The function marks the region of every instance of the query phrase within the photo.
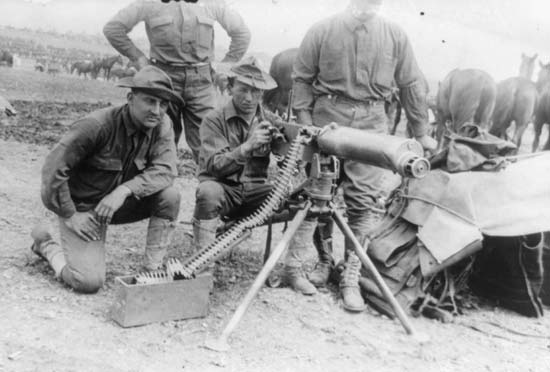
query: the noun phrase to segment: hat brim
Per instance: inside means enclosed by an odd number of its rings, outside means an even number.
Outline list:
[[[245,76],[241,75],[231,71],[227,76],[229,77],[236,78],[234,79],[243,83],[262,90],[269,90],[277,88],[277,84],[275,80],[270,76],[266,74],[262,74],[263,80],[260,80]]]
[[[116,85],[120,87],[128,88],[143,91],[154,96],[162,99],[176,104],[182,108],[185,104],[183,99],[172,91],[168,89],[157,87],[159,88],[153,88],[149,86],[140,86],[139,84],[135,84],[135,82],[132,77],[126,77],[120,79]]]

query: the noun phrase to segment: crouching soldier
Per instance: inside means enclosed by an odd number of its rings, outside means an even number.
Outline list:
[[[229,89],[233,98],[224,106],[211,112],[204,118],[200,128],[201,146],[199,161],[199,183],[196,193],[196,204],[194,214],[194,231],[195,247],[199,249],[209,246],[216,238],[216,230],[220,217],[240,218],[250,214],[259,207],[271,190],[271,186],[267,181],[267,172],[269,164],[271,135],[269,130],[270,124],[259,119],[261,97],[265,90],[278,86],[269,74],[260,69],[255,58],[251,57],[243,60],[231,68],[229,76]],[[302,258],[307,245],[292,241],[285,262],[283,280],[295,290],[309,296],[316,293],[316,289],[306,278],[302,269]]]
[[[46,207],[59,216],[60,242],[54,241],[46,224],[40,224],[34,228],[31,234],[34,240],[32,251],[49,262],[56,276],[78,292],[93,293],[102,288],[105,278],[105,238],[108,225],[129,223],[149,218],[145,250],[144,269],[152,270],[160,267],[174,231],[180,203],[180,194],[172,184],[176,174],[176,149],[171,123],[166,113],[168,102],[183,105],[181,99],[173,90],[171,79],[162,70],[148,65],[132,77],[121,79],[117,85],[132,89],[127,95],[127,103],[121,106],[99,110],[75,122],[67,134],[46,158],[42,171],[41,197]]]

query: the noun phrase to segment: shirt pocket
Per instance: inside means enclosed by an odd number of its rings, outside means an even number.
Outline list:
[[[175,27],[173,19],[171,16],[160,16],[152,18],[148,21],[148,25],[151,32],[151,43],[155,45],[170,45],[174,42],[175,32]]]
[[[197,38],[196,36],[197,44],[197,53],[200,57],[204,57],[209,56],[211,51],[213,42],[214,26],[214,20],[205,16],[198,15],[197,18]]]
[[[341,81],[345,77],[345,73],[344,69],[346,65],[344,48],[336,46],[329,46],[331,47],[326,47],[322,50],[319,62],[319,75],[322,80],[329,82]]]
[[[390,51],[386,51],[381,53],[376,62],[376,72],[373,80],[378,85],[383,87],[390,88],[394,80],[395,71],[397,63],[397,59]]]

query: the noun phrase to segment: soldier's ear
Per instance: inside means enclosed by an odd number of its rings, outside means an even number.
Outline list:
[[[133,91],[129,91],[127,94],[127,100],[128,102],[132,102],[134,97],[134,93]]]

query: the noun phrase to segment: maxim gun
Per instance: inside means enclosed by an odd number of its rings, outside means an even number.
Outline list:
[[[423,156],[423,148],[416,141],[383,134],[375,134],[352,128],[343,127],[333,124],[323,128],[299,125],[295,123],[282,121],[276,114],[266,113],[262,116],[272,124],[272,153],[284,157],[281,168],[273,184],[273,189],[258,209],[249,216],[236,222],[213,243],[207,247],[203,247],[183,262],[172,258],[167,264],[166,270],[140,274],[135,277],[137,283],[156,283],[181,279],[193,279],[200,269],[217,257],[223,252],[229,250],[239,243],[250,229],[264,224],[278,211],[282,210],[288,203],[291,190],[292,178],[299,166],[300,161],[311,163],[305,187],[292,195],[301,194],[299,205],[281,240],[272,251],[244,299],[218,339],[206,345],[216,350],[224,350],[228,348],[227,339],[242,317],[255,296],[266,281],[269,275],[288,246],[293,236],[306,217],[330,216],[341,230],[354,244],[355,252],[363,264],[368,270],[409,334],[415,333],[403,311],[339,211],[331,203],[337,187],[340,166],[339,158],[367,163],[394,171],[405,177],[424,177],[430,169],[429,163]]]

